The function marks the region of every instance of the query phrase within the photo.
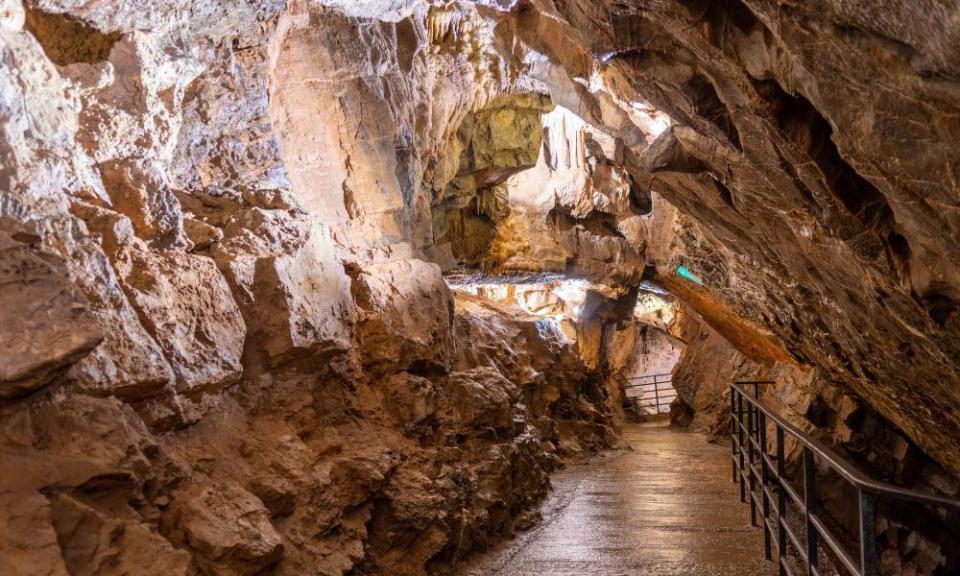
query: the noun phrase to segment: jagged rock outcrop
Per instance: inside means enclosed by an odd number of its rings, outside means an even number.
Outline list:
[[[216,407],[195,424],[163,436],[149,430],[136,412],[116,399],[95,398],[65,388],[56,394],[42,394],[3,408],[3,446],[17,475],[3,475],[0,490],[5,497],[38,498],[40,514],[29,515],[18,507],[5,508],[6,522],[16,530],[4,531],[3,554],[14,573],[30,573],[36,565],[65,565],[69,573],[110,572],[123,566],[160,573],[253,574],[270,567],[277,573],[339,574],[361,564],[368,573],[419,574],[428,561],[447,562],[515,527],[517,517],[545,494],[548,473],[563,457],[612,445],[617,440],[604,415],[602,383],[591,378],[566,339],[544,319],[510,315],[474,300],[461,303],[453,315],[453,300],[440,279],[436,289],[442,304],[410,298],[402,289],[406,276],[378,275],[382,289],[357,302],[364,315],[357,329],[370,337],[379,330],[377,351],[404,351],[402,356],[380,356],[368,376],[335,368],[298,375],[299,370],[275,370],[243,380],[229,392],[218,396]],[[413,302],[421,305],[414,315],[439,311],[440,322],[432,328],[447,344],[425,341],[411,353],[417,334],[402,314]],[[56,535],[19,544],[21,529]],[[404,370],[427,370],[422,377]]]
[[[957,240],[946,199],[954,186],[939,167],[956,165],[956,98],[946,95],[955,65],[939,41],[921,42],[918,37],[950,38],[951,28],[897,2],[868,5],[780,8],[776,2],[646,4],[609,11],[602,2],[586,2],[579,11],[559,9],[561,20],[546,17],[552,7],[518,11],[531,42],[571,70],[578,69],[570,37],[594,57],[608,55],[623,98],[629,99],[628,85],[678,122],[640,157],[649,185],[701,225],[697,243],[683,250],[725,306],[778,337],[797,361],[822,366],[956,472],[952,455],[957,397],[946,383],[957,381],[953,332],[954,282],[950,277]],[[909,160],[891,144],[929,137],[937,143]],[[874,16],[880,11],[901,14],[898,27]],[[878,121],[918,113],[917,122]]]
[[[944,2],[783,2],[778,0],[609,2],[367,0],[145,1],[5,0],[0,8],[0,448],[6,456],[0,478],[0,555],[13,573],[300,574],[421,574],[428,564],[450,562],[525,523],[559,460],[616,444],[611,417],[620,403],[608,377],[627,374],[640,337],[632,316],[641,279],[656,280],[689,307],[678,387],[699,426],[721,410],[723,379],[767,371],[783,381],[774,397],[798,422],[828,430],[833,441],[886,477],[955,495],[960,467],[960,284],[956,178],[960,137],[956,8]],[[522,311],[449,291],[442,275],[465,265],[466,273],[574,275],[597,285],[578,306],[578,324],[544,317],[567,307],[545,291],[531,293]],[[906,544],[891,513],[888,564],[927,573],[947,565],[932,545]]]
[[[5,400],[22,396],[51,382],[70,366],[85,356],[101,342],[102,336],[88,310],[85,299],[71,284],[62,258],[37,246],[40,238],[10,226],[13,230],[0,232],[0,267],[2,299],[2,315],[5,320],[0,336],[0,399]]]
[[[4,3],[1,51],[3,188],[1,192],[4,356],[0,374],[0,445],[6,457],[0,480],[2,564],[11,574],[275,574],[422,573],[428,563],[447,563],[526,522],[560,460],[614,445],[603,380],[588,370],[562,333],[538,319],[472,302],[456,306],[438,267],[415,257],[432,239],[429,187],[445,188],[461,159],[445,150],[469,114],[479,114],[503,87],[491,85],[492,71],[507,71],[487,32],[459,34],[467,22],[422,5],[398,23],[368,22],[359,27],[340,12],[306,2],[135,4]],[[537,159],[540,109],[514,141],[518,157],[470,155],[469,164],[495,180]],[[374,72],[388,69],[393,75],[377,85]],[[467,45],[487,54],[485,59],[463,53]]]
[[[543,131],[546,137],[535,165],[507,180],[505,184],[508,212],[499,225],[484,260],[484,267],[490,272],[503,273],[526,271],[563,272],[613,286],[628,286],[637,284],[644,269],[643,250],[645,246],[647,229],[642,215],[650,213],[649,196],[634,189],[622,165],[617,162],[617,142],[609,136],[587,125],[568,110],[559,107],[543,117]]]
[[[418,260],[405,260],[392,263],[376,264],[360,269],[352,278],[352,289],[361,314],[357,329],[357,338],[362,362],[367,370],[374,373],[410,370],[427,371],[434,369],[443,370],[449,368],[453,342],[452,328],[454,315],[453,297],[443,279],[438,266]]]

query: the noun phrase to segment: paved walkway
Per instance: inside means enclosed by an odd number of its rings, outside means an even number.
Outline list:
[[[645,424],[626,427],[624,437],[634,449],[601,458],[589,465],[572,467],[553,476],[555,490],[543,507],[544,523],[507,544],[484,555],[458,570],[461,576],[761,576],[776,574],[774,565],[763,560],[761,531],[749,526],[749,508],[739,502],[739,490],[730,478],[729,444],[710,444],[700,435],[672,430],[663,425]]]

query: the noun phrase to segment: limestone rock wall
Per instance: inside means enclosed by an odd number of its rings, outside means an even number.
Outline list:
[[[548,473],[562,462],[615,444],[603,382],[552,323],[469,301],[456,303],[437,266],[418,257],[432,243],[431,196],[456,176],[461,154],[447,152],[462,123],[503,91],[522,91],[488,29],[472,30],[472,17],[420,4],[386,19],[362,18],[312,2],[90,2],[9,0],[0,9],[0,276],[0,452],[0,561],[6,574],[164,574],[422,574],[428,565],[447,563],[535,519],[530,511],[548,487]]]
[[[154,573],[420,573],[429,562],[447,562],[513,527],[539,495],[557,458],[610,445],[611,392],[597,371],[613,358],[635,301],[592,296],[574,353],[556,325],[449,293],[441,274],[461,264],[495,273],[574,273],[631,296],[642,278],[657,280],[703,319],[685,365],[721,358],[714,380],[761,369],[790,373],[783,404],[853,447],[852,438],[900,438],[907,464],[877,467],[891,477],[933,467],[931,486],[952,494],[960,468],[958,167],[957,8],[946,1],[816,2],[675,0],[624,4],[605,1],[239,0],[144,1],[4,0],[0,15],[0,441],[13,473],[0,474],[3,552],[20,573],[123,573],[151,558]],[[706,416],[721,392],[690,385],[683,398]],[[864,461],[887,462],[885,452],[863,447]],[[712,375],[689,370],[690,384]],[[795,374],[817,374],[815,386]]]
[[[584,34],[584,44],[592,54],[614,53],[611,62],[630,83],[678,122],[641,155],[651,186],[701,226],[684,251],[707,284],[711,298],[783,343],[790,356],[803,363],[817,365],[847,386],[953,471],[957,422],[954,270],[957,237],[947,198],[956,187],[948,176],[956,167],[956,97],[947,95],[953,66],[940,45],[911,40],[919,30],[932,39],[952,35],[944,23],[930,24],[922,13],[896,1],[855,7],[827,2],[818,7],[783,6],[776,2],[714,3],[678,2],[611,11],[597,3],[582,3],[609,17],[605,20],[565,12],[575,30],[594,30],[592,22],[607,22],[615,34]],[[891,143],[924,140],[931,129],[937,133],[921,155],[903,154]],[[870,16],[878,12],[901,14],[896,27]],[[787,358],[773,349],[767,357]]]
[[[4,530],[0,550],[10,573],[121,573],[125,570],[148,574],[255,574],[269,567],[276,574],[343,574],[361,565],[368,573],[421,574],[427,562],[448,562],[531,519],[524,514],[547,490],[547,474],[564,458],[615,444],[601,404],[589,401],[604,395],[564,338],[540,319],[514,318],[479,302],[463,301],[456,308],[441,282],[435,329],[449,340],[414,354],[408,347],[420,337],[404,324],[409,304],[402,296],[360,301],[365,317],[380,319],[362,330],[379,329],[378,362],[388,353],[402,354],[388,370],[374,362],[364,377],[356,364],[339,369],[332,363],[312,363],[310,371],[289,367],[246,378],[216,398],[216,407],[193,425],[161,435],[129,406],[113,397],[99,398],[64,388],[5,406],[0,413],[8,474],[2,475]]]
[[[622,163],[617,161],[617,140],[590,126],[566,108],[558,107],[541,117],[543,140],[536,159],[529,168],[508,178],[501,186],[504,208],[483,258],[483,268],[490,273],[542,272],[565,273],[611,286],[624,287],[638,284],[645,265],[644,252],[648,232],[644,216],[650,213],[649,197],[633,188]]]

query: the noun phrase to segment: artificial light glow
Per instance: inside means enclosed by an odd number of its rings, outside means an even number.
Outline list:
[[[513,306],[524,313],[542,318],[550,322],[539,326],[543,328],[547,326],[557,330],[569,341],[577,340],[577,324],[581,319],[584,304],[590,291],[598,292],[613,299],[621,295],[617,290],[582,279],[569,279],[530,283],[499,283],[489,280],[475,283],[459,283],[450,285],[455,291],[492,301]]]
[[[679,265],[676,270],[680,276],[697,284],[703,285],[703,282],[701,278],[687,269],[684,265]]]

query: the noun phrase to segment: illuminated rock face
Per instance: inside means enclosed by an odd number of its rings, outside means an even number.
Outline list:
[[[525,523],[560,459],[615,445],[616,377],[636,368],[635,288],[646,277],[666,287],[691,310],[664,326],[686,344],[677,386],[700,426],[715,427],[726,378],[764,374],[783,382],[775,398],[796,422],[818,427],[882,474],[956,493],[960,466],[958,168],[957,17],[943,4],[827,1],[812,7],[767,2],[661,2],[634,8],[613,2],[359,0],[149,1],[4,0],[0,7],[0,303],[0,525],[0,565],[15,574],[208,573],[423,574],[428,563],[448,563]],[[522,313],[487,300],[452,294],[442,276],[461,267],[497,275],[555,273],[597,286],[581,296],[528,290]],[[576,326],[547,317],[571,302],[580,317]]]
[[[960,472],[957,380],[957,224],[952,173],[957,163],[957,97],[944,94],[938,78],[956,77],[956,53],[944,47],[957,37],[957,26],[905,3],[825,3],[817,9],[751,1],[740,3],[669,3],[609,9],[603,2],[579,2],[577,10],[544,16],[550,9],[520,11],[526,41],[584,79],[596,69],[584,55],[610,57],[601,72],[624,100],[640,94],[671,115],[675,124],[638,155],[639,168],[631,175],[679,208],[683,219],[669,259],[656,261],[663,283],[694,306],[722,335],[755,358],[815,366],[827,380],[851,390],[955,473]],[[932,145],[913,156],[896,143],[929,137]],[[702,291],[674,272],[680,264],[704,281]]]
[[[524,84],[476,12],[397,6],[391,21],[358,21],[314,3],[96,3],[15,2],[0,10],[3,189],[0,193],[0,343],[0,449],[5,453],[0,482],[0,564],[5,574],[343,574],[351,572],[422,575],[428,562],[447,563],[534,520],[532,508],[548,490],[548,475],[561,461],[617,445],[606,385],[556,323],[452,295],[432,257],[481,245],[459,225],[453,210],[537,161],[549,98]]]
[[[616,141],[608,135],[591,127],[566,108],[558,107],[541,117],[544,140],[535,163],[532,167],[508,178],[501,187],[506,207],[483,259],[483,267],[490,272],[506,273],[523,271],[564,272],[606,284],[623,286],[638,283],[645,264],[642,249],[646,240],[645,213],[650,212],[634,194],[626,170],[616,162]]]

